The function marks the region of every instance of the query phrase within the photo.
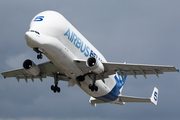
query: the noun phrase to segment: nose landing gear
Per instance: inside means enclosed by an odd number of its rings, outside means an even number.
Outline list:
[[[43,58],[42,54],[43,52],[38,49],[40,48],[33,48],[33,49],[37,54],[38,52],[37,59],[42,59]]]

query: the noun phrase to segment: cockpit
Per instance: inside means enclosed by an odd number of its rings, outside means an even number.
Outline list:
[[[39,32],[34,30],[30,30],[30,32],[34,32],[39,35],[41,34]]]

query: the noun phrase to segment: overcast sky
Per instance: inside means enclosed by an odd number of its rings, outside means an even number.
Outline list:
[[[180,6],[180,0],[92,0],[48,0],[18,0],[0,0],[0,67],[0,72],[2,72],[18,68],[22,68],[22,64],[25,59],[30,58],[38,64],[49,60],[45,57],[41,60],[36,60],[36,53],[26,45],[24,37],[25,33],[29,28],[29,23],[34,16],[40,12],[47,10],[53,10],[59,12],[79,30],[105,57],[110,62],[123,62],[143,64],[169,65],[173,65],[180,69]],[[50,89],[50,87],[53,83],[53,78],[48,78],[41,82],[37,79],[34,83],[29,80],[27,84],[23,79],[19,84],[15,78],[4,79],[1,75],[0,78],[0,120],[109,120],[128,120],[132,119],[145,120],[179,120],[180,116],[179,112],[180,108],[180,74],[176,73],[166,73],[158,78],[154,75],[149,75],[146,80],[143,76],[137,76],[138,80],[132,76],[128,76],[123,90],[123,94],[127,95],[143,97],[150,97],[153,89],[156,86],[159,90],[159,99],[157,107],[149,103],[127,103],[123,106],[111,104],[98,104],[96,108],[92,107],[88,102],[90,97],[79,88],[77,86],[71,87],[67,87],[68,83],[60,81],[61,93],[59,94],[54,94]]]

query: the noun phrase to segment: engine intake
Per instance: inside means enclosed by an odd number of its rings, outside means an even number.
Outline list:
[[[104,67],[100,60],[95,59],[97,58],[91,57],[87,59],[86,64],[91,70],[92,71],[97,74],[101,74],[100,73],[104,72]]]
[[[32,60],[28,59],[26,60],[25,60],[23,64],[23,68],[24,68],[26,72],[33,76],[35,76],[39,75],[40,71],[40,69]]]

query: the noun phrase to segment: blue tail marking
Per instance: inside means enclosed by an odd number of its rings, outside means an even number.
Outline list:
[[[124,75],[123,78],[117,73],[114,77],[116,81],[116,86],[117,86],[119,90],[124,86],[127,75]]]
[[[107,94],[103,96],[99,97],[96,97],[99,99],[107,102],[116,100],[117,99],[119,94],[120,94],[120,90],[123,86],[125,83],[125,82],[127,75],[124,75],[123,78],[117,73],[114,77],[114,78],[116,82],[116,83],[112,90]]]

